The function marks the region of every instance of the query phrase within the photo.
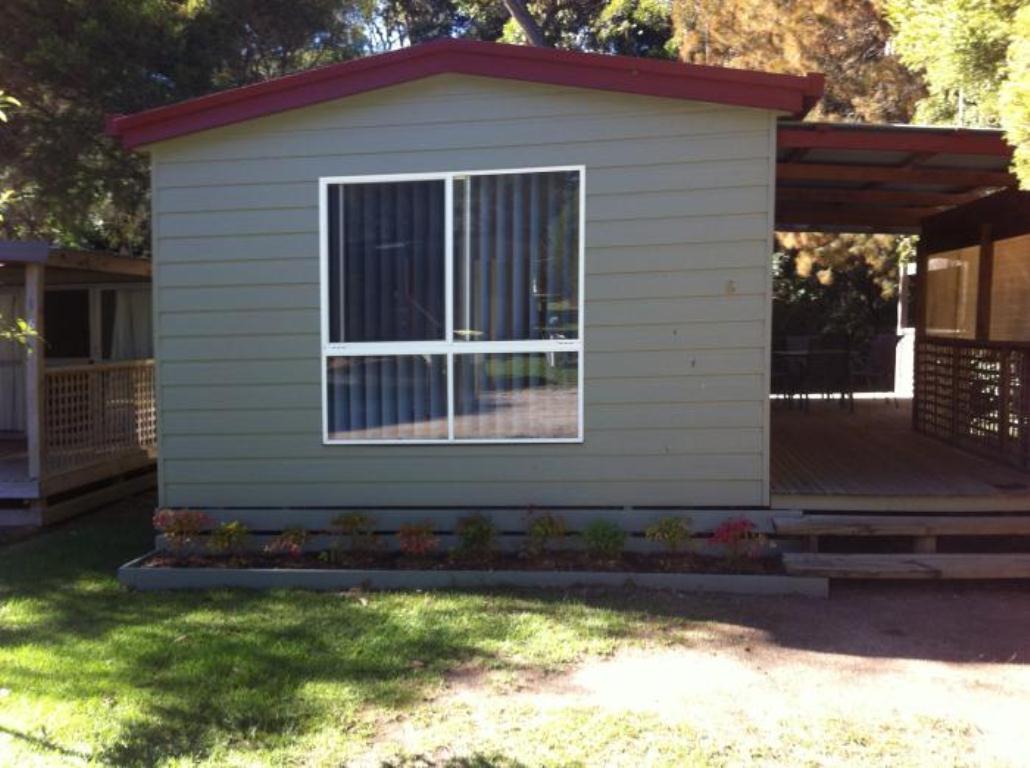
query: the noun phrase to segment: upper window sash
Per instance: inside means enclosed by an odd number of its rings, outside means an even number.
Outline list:
[[[570,342],[569,336],[582,336],[583,223],[583,191],[584,169],[581,165],[514,169],[344,177],[329,177],[320,179],[320,202],[323,257],[321,261],[322,303],[322,346],[326,353],[341,354],[358,345],[376,346],[389,345],[429,344],[444,341],[452,341],[462,345],[487,341],[498,341]],[[344,225],[345,213],[356,215],[354,211],[344,211],[349,187],[360,191],[353,197],[360,208],[363,202],[359,198],[371,198],[372,217],[381,206],[404,206],[412,201],[381,199],[373,190],[374,186],[394,183],[443,181],[442,212],[434,209],[432,213],[443,213],[443,233],[433,230],[431,248],[437,252],[442,245],[442,263],[429,263],[429,269],[442,269],[443,286],[434,281],[431,292],[421,283],[432,275],[387,275],[387,290],[396,292],[403,286],[407,291],[415,286],[425,294],[412,297],[409,303],[418,310],[409,310],[409,314],[417,311],[419,318],[405,324],[400,316],[404,309],[377,301],[374,291],[382,290],[382,275],[375,271],[370,277],[377,278],[375,286],[365,286],[357,279],[348,284],[347,276],[348,243],[353,247],[355,242],[367,247],[382,247],[382,243],[376,240],[377,232],[370,232],[370,241],[362,243],[360,235],[349,237]],[[512,299],[513,304],[523,300],[527,305],[536,302],[544,304],[536,309],[537,321],[532,330],[539,335],[533,339],[528,332],[533,320],[525,315],[534,311],[532,307],[500,307],[501,313],[511,312],[511,317],[498,320],[496,308],[483,302],[503,302],[508,300],[491,294],[490,273],[496,269],[495,259],[490,259],[491,269],[475,271],[476,246],[481,260],[484,246],[492,254],[491,246],[500,242],[497,231],[486,233],[476,232],[481,243],[472,243],[474,223],[467,218],[483,207],[483,199],[472,200],[472,194],[478,192],[481,199],[491,186],[503,189],[487,201],[504,208],[501,195],[513,196],[520,193],[520,185],[525,185],[521,195],[531,194],[528,187],[541,183],[539,174],[576,173],[576,182],[571,198],[562,201],[559,194],[550,195],[562,209],[559,223],[551,216],[552,229],[561,231],[550,232],[545,225],[541,234],[547,238],[551,250],[538,265],[540,275],[532,275],[533,261],[525,274],[512,274],[508,283],[500,281],[504,291],[525,291]],[[456,181],[464,192],[463,213],[465,217],[461,234],[456,238],[455,221],[455,195]],[[529,249],[533,243],[517,242],[512,237],[510,242],[500,243],[509,251],[508,258],[513,265],[520,258],[519,249]],[[480,292],[477,321],[471,329],[467,327],[476,299],[469,300],[474,288]],[[366,259],[365,268],[371,270],[393,267]],[[348,291],[354,300],[356,293],[363,292],[365,287],[370,287],[367,300],[362,296],[347,304]],[[497,180],[495,184],[475,184],[479,177],[492,177]],[[492,210],[479,211],[479,217],[489,221]],[[348,326],[357,329],[356,338],[347,338]],[[533,204],[535,199],[531,196],[523,201],[527,211]],[[368,279],[368,275],[362,275],[362,265],[357,265],[355,272]],[[407,192],[399,194],[395,190],[385,194],[405,197]],[[517,210],[518,203],[508,199],[512,210]],[[394,233],[387,229],[378,233],[388,236]],[[533,224],[532,219],[524,226],[531,231]],[[497,335],[507,338],[487,339],[488,335]],[[421,222],[423,228],[431,226],[434,222]],[[524,325],[520,335],[517,325],[520,321]],[[537,204],[542,205],[547,201],[536,198]],[[393,334],[396,338],[376,338]],[[553,347],[570,348],[565,343]],[[409,268],[413,269],[426,266],[420,264]],[[412,257],[408,261],[412,264],[418,260]],[[366,326],[363,330],[359,328],[363,320]],[[392,210],[395,215],[405,211]],[[363,226],[370,227],[369,222],[363,222]],[[497,230],[499,225],[495,221],[493,227]],[[379,230],[372,221],[372,229]],[[369,313],[375,314],[376,318],[370,318]],[[522,310],[521,318],[516,310]],[[508,189],[503,190],[506,180]],[[411,235],[410,229],[403,234]],[[563,285],[557,284],[559,280],[564,281]],[[495,284],[499,279],[493,275]]]

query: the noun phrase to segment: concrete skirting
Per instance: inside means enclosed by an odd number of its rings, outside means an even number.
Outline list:
[[[119,581],[129,588],[146,591],[185,589],[235,588],[258,589],[291,588],[318,590],[337,590],[359,587],[389,590],[499,587],[562,588],[581,586],[625,587],[630,586],[678,591],[766,595],[795,595],[824,598],[828,596],[828,580],[824,578],[777,575],[749,575],[677,573],[640,573],[571,571],[384,570],[184,568],[169,567],[153,568],[140,567],[149,554],[128,562],[118,570]]]

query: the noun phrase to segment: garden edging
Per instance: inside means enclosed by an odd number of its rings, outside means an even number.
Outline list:
[[[155,553],[148,553],[118,568],[118,579],[124,586],[143,591],[186,589],[237,588],[258,589],[295,588],[317,590],[337,590],[361,587],[376,589],[427,589],[493,587],[567,588],[578,586],[624,587],[629,586],[678,591],[766,595],[794,595],[824,598],[828,596],[828,580],[820,577],[800,577],[784,575],[575,571],[323,569],[164,567],[146,567],[142,564]]]

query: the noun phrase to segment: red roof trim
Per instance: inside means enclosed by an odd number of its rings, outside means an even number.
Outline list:
[[[369,57],[331,65],[126,116],[108,118],[107,133],[118,138],[126,149],[213,128],[444,73],[473,75],[776,110],[801,118],[823,95],[823,75],[793,76],[647,59],[448,39]]]
[[[1014,149],[1005,141],[1001,131],[882,125],[856,125],[844,123],[813,123],[800,126],[779,126],[777,143],[779,149],[833,149],[945,154],[968,154],[1010,157]]]

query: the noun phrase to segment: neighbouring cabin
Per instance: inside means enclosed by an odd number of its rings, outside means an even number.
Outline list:
[[[25,318],[39,334],[26,345],[0,341],[0,525],[28,525],[48,523],[152,483],[156,440],[150,262],[107,254],[50,248],[46,243],[0,243],[0,315],[6,322]]]
[[[950,216],[1015,183],[1006,169],[1012,154],[999,132],[797,123],[821,94],[821,80],[501,45],[445,41],[321,69],[114,120],[110,132],[150,155],[152,173],[161,505],[207,509],[219,520],[240,519],[266,530],[298,520],[315,527],[343,508],[405,509],[418,516],[459,508],[572,508],[633,514],[644,508],[713,509],[727,516],[760,510],[836,509],[896,511],[942,504],[961,485],[978,510],[1030,511],[1030,492],[1013,467],[965,460],[960,439],[934,440],[914,431],[908,403],[875,414],[863,407],[824,418],[811,410],[782,411],[769,404],[773,382],[770,265],[773,230],[917,233],[928,216]],[[929,445],[944,456],[933,479],[907,458]],[[916,367],[916,414],[926,409],[926,355]]]

